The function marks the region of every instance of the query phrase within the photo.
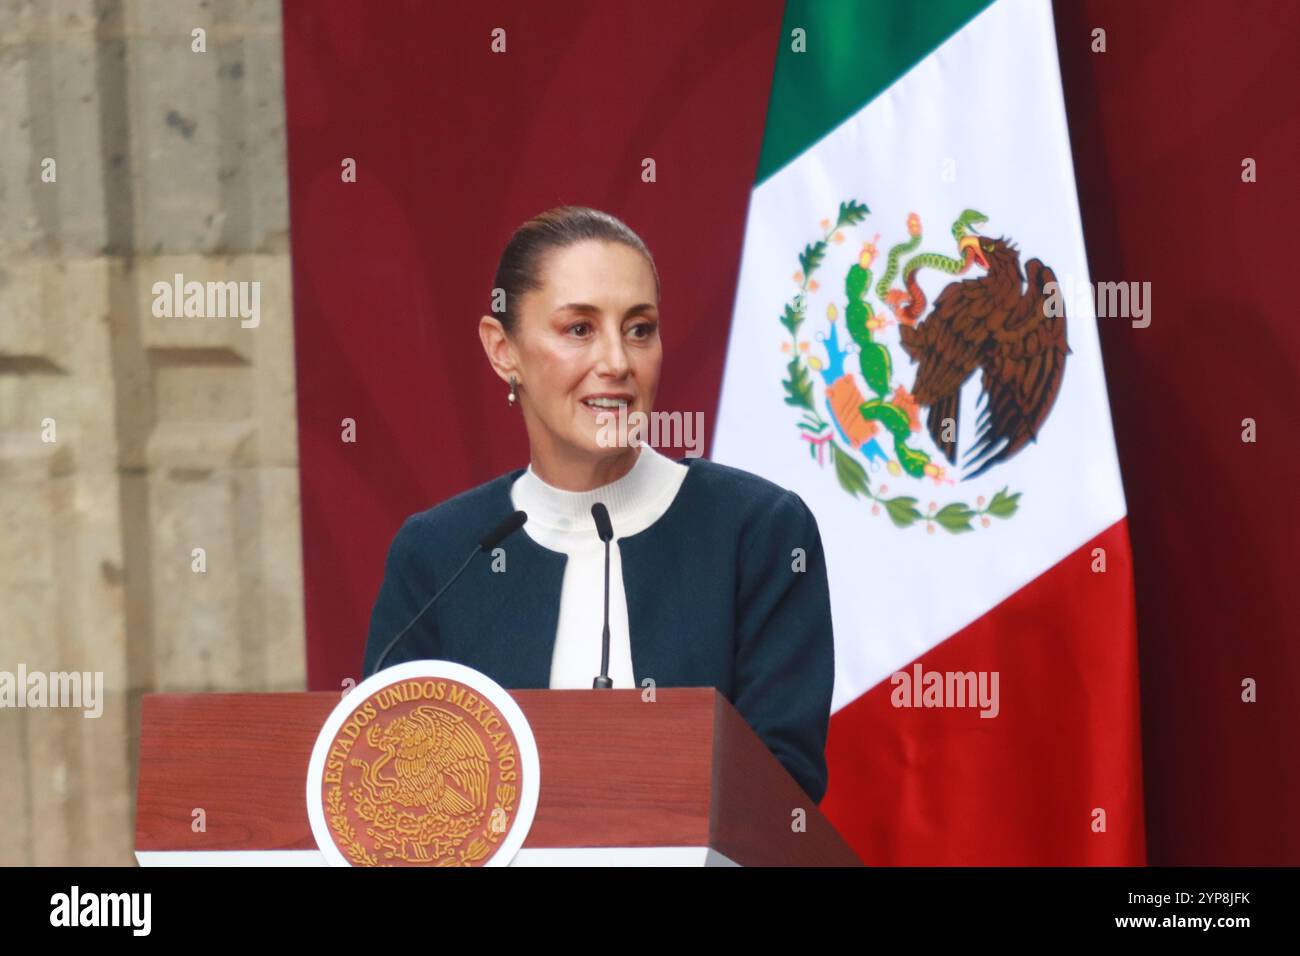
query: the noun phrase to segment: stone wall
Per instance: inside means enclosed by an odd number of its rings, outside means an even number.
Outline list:
[[[88,719],[76,708],[0,708],[0,865],[132,863],[139,696],[150,691],[297,690],[306,686],[279,0],[0,0],[0,670],[103,672],[103,716]],[[258,323],[232,316],[161,316],[155,283],[173,284],[177,273],[187,282],[235,282],[260,294]],[[195,29],[203,29],[206,52],[195,51]]]

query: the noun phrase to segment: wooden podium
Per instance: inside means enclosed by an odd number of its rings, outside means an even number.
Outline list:
[[[659,688],[655,703],[643,702],[639,690],[521,690],[509,692],[531,724],[542,763],[540,795],[534,822],[512,865],[861,865],[857,857],[725,697],[712,688]],[[305,795],[308,764],[316,737],[340,697],[334,692],[243,694],[150,694],[143,697],[136,816],[136,852],[141,865],[325,865],[310,828]],[[797,833],[793,825],[795,809],[806,810],[806,830]]]

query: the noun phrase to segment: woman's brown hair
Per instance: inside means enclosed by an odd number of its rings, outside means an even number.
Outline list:
[[[508,334],[513,334],[519,318],[515,305],[526,293],[540,289],[543,283],[542,272],[546,257],[551,253],[582,241],[594,240],[621,243],[641,253],[648,263],[655,280],[657,300],[660,293],[660,282],[654,260],[644,242],[621,220],[603,211],[581,206],[563,206],[550,209],[532,218],[516,229],[503,250],[494,280],[494,289],[504,290],[505,310],[495,314]]]

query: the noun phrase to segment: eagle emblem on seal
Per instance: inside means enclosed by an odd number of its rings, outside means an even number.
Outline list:
[[[357,816],[368,823],[367,834],[384,857],[415,863],[436,862],[453,851],[481,826],[488,812],[489,758],[483,742],[470,723],[462,717],[434,705],[424,704],[387,722],[371,724],[365,731],[365,742],[379,755],[369,760],[353,757],[349,762],[358,772],[351,794]]]

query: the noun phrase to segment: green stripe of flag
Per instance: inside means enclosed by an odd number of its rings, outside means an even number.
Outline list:
[[[993,1],[986,0],[787,0],[780,38],[756,185],[761,183],[882,92]],[[805,29],[807,53],[791,51],[793,29]]]

